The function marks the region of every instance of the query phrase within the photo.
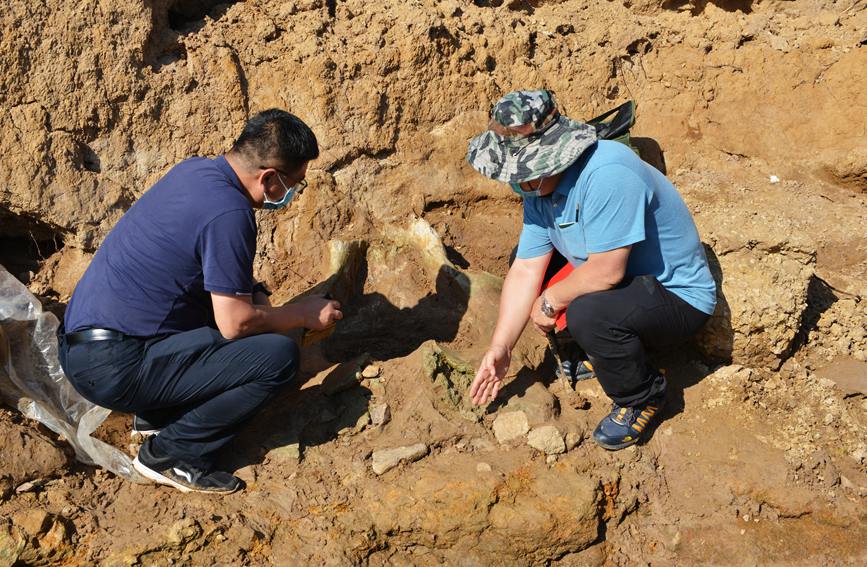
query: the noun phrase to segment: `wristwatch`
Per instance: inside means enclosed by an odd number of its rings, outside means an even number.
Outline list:
[[[548,301],[546,297],[542,293],[541,298],[541,302],[540,309],[544,315],[550,318],[555,318],[556,312],[553,307]]]

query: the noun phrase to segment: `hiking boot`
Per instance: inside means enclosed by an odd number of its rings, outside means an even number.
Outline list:
[[[155,425],[136,415],[133,415],[131,436],[137,436],[142,439],[146,438],[153,435],[157,435],[161,429]]]
[[[241,486],[241,480],[227,472],[219,471],[209,472],[167,456],[158,456],[155,452],[153,447],[154,437],[148,437],[142,445],[133,463],[134,468],[145,477],[159,484],[171,486],[183,492],[198,492],[214,494],[227,494],[237,491]]]
[[[562,366],[567,378],[573,382],[577,382],[589,379],[595,376],[594,370],[590,362],[586,360],[574,359],[576,360],[566,360],[562,361]]]
[[[632,407],[624,407],[614,404],[611,413],[601,420],[593,433],[593,438],[596,443],[608,450],[619,450],[637,443],[648,428],[654,417],[658,415],[664,403],[664,393],[640,406]]]
[[[574,383],[592,378],[595,374],[593,367],[583,349],[576,343],[567,330],[563,330],[555,335],[558,347],[562,358],[561,365],[567,379]]]

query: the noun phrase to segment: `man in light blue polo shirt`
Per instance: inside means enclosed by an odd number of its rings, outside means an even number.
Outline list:
[[[497,324],[489,347],[470,390],[474,403],[485,403],[495,398],[510,363],[510,353],[529,319],[542,334],[552,331],[557,314],[565,310],[570,334],[587,355],[606,394],[614,401],[612,411],[597,425],[593,440],[609,450],[621,449],[639,441],[665,402],[666,379],[647,359],[644,346],[669,346],[696,333],[714,310],[717,292],[694,222],[680,195],[665,176],[639,159],[628,147],[617,142],[596,139],[595,128],[560,115],[550,91],[511,92],[494,105],[489,130],[471,140],[467,160],[482,174],[507,183],[524,198],[524,222],[515,260],[504,282]],[[568,261],[575,268],[569,276],[540,293],[547,271]]]

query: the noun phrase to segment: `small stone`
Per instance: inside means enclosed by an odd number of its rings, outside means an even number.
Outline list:
[[[566,450],[571,451],[581,443],[583,439],[583,434],[578,431],[567,431],[565,438],[565,442]]]
[[[361,373],[361,376],[365,379],[370,379],[379,377],[382,371],[381,366],[372,364],[365,367]]]
[[[506,443],[517,438],[524,436],[529,430],[529,425],[526,414],[522,411],[515,411],[501,414],[497,416],[493,423],[493,429],[496,439],[501,443]]]
[[[425,456],[428,452],[427,444],[419,443],[414,445],[387,449],[382,449],[374,451],[372,457],[372,467],[375,474],[380,475],[397,466],[400,462],[404,461],[413,462]]]
[[[361,431],[371,423],[371,416],[369,412],[364,412],[358,419],[355,425],[352,429],[352,433],[357,433]]]
[[[549,425],[534,428],[528,435],[528,444],[532,447],[543,452],[548,455],[553,455],[562,453],[566,451],[566,446],[563,437],[556,427]]]
[[[557,455],[551,454],[546,457],[546,463],[550,465],[556,463],[558,459]]]
[[[44,485],[45,481],[44,479],[34,479],[34,480],[25,482],[17,486],[15,490],[16,493],[20,494],[33,491],[39,488]],[[96,469],[99,471],[103,469]]]
[[[492,468],[490,464],[483,462],[481,462],[477,464],[476,468],[477,472],[491,472]]]
[[[299,461],[301,457],[300,443],[293,443],[273,449],[268,453],[268,457],[273,460],[286,462],[289,461]]]
[[[372,425],[377,426],[383,426],[391,420],[391,413],[389,405],[386,403],[382,403],[371,406],[369,412]]]

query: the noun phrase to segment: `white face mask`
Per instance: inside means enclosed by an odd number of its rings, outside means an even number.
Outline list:
[[[278,179],[286,192],[280,200],[274,201],[270,200],[266,193],[264,196],[264,200],[263,209],[272,210],[277,210],[283,208],[289,204],[297,193],[300,184],[295,185],[289,189],[284,183],[280,174],[276,173]]]
[[[509,183],[510,186],[514,192],[518,194],[523,198],[535,198],[540,197],[541,185],[539,189],[528,191],[521,189],[519,185],[514,183]]]

